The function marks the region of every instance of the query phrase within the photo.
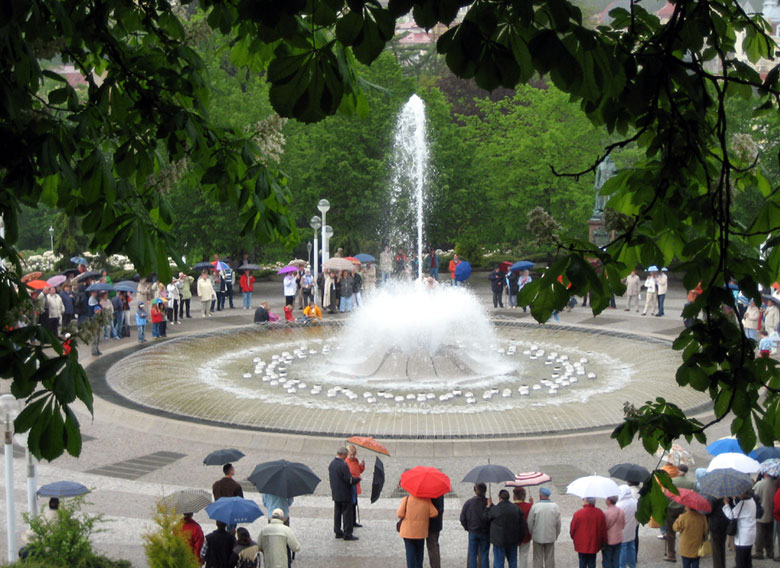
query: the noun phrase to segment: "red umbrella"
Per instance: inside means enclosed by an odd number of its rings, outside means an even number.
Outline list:
[[[500,272],[504,273],[508,272],[513,263],[510,261],[505,261],[498,264]]]
[[[375,452],[390,456],[388,449],[375,440],[373,437],[359,436],[354,436],[347,439],[347,442]]]
[[[667,490],[664,491],[666,495],[674,501],[702,513],[711,513],[711,505],[707,499],[698,493],[692,490],[682,488],[678,488],[679,495],[675,495]]]
[[[551,481],[551,477],[547,474],[540,472],[525,472],[516,474],[515,480],[506,482],[506,485],[514,487],[535,486]]]
[[[41,280],[34,279],[26,282],[26,286],[33,289],[38,290],[42,290],[50,287],[49,283],[45,281]]]
[[[401,475],[400,486],[414,496],[420,498],[437,498],[451,491],[451,486],[449,477],[437,469],[432,467],[422,466],[417,466],[406,471]]]

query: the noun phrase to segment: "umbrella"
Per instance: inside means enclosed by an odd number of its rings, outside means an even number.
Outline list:
[[[752,487],[753,483],[749,475],[733,469],[717,469],[702,476],[698,482],[699,492],[716,498],[733,497],[739,496],[743,494]]]
[[[298,268],[294,266],[288,266],[285,266],[278,271],[277,274],[283,274],[294,273],[298,271]]]
[[[353,436],[346,440],[348,442],[366,449],[389,456],[391,456],[387,448],[378,442],[373,437],[361,436]]]
[[[414,496],[421,498],[434,498],[439,497],[447,493],[451,490],[451,486],[449,477],[436,468],[424,466],[417,466],[402,473],[400,480],[400,486]]]
[[[765,300],[765,301],[774,303],[775,305],[780,307],[780,299],[770,295],[765,295],[761,297]]]
[[[211,495],[207,491],[200,489],[185,489],[164,497],[160,502],[164,506],[168,509],[172,509],[181,514],[190,513],[195,513],[203,509],[212,503]]]
[[[640,465],[629,463],[622,463],[611,467],[608,471],[611,476],[621,480],[638,483],[647,480],[650,476],[650,472],[644,467]]]
[[[329,270],[334,270],[339,271],[344,270],[351,271],[353,267],[353,263],[345,258],[329,258],[324,264],[324,269]]]
[[[511,265],[510,269],[511,271],[520,270],[529,270],[534,267],[534,263],[529,261],[518,261]]]
[[[61,274],[50,277],[47,281],[50,287],[55,287],[60,285],[65,282],[68,278],[64,275]]]
[[[74,281],[81,281],[81,280],[98,278],[102,275],[98,272],[94,271],[88,271],[80,274],[74,277]]]
[[[679,495],[675,495],[667,490],[663,491],[669,498],[678,503],[700,512],[705,513],[709,513],[713,510],[708,499],[693,490],[682,488],[678,488]]]
[[[114,284],[112,288],[116,291],[134,293],[137,291],[137,283],[130,281],[121,281]]]
[[[214,268],[212,264],[208,262],[204,261],[203,262],[199,262],[195,264],[192,268],[194,270],[209,270]]]
[[[92,284],[86,288],[86,292],[91,292],[96,291],[100,292],[107,291],[111,291],[115,289],[111,284],[100,282],[96,283]]]
[[[656,265],[652,265],[647,268],[648,273],[649,272],[655,272],[659,271],[658,267]]]
[[[221,271],[228,270],[231,268],[225,262],[221,261],[214,261],[210,264],[213,266],[214,270]]]
[[[525,472],[516,474],[515,479],[507,482],[507,486],[515,487],[536,486],[551,481],[551,477],[547,474],[540,472]]]
[[[26,286],[32,289],[38,290],[42,290],[50,287],[49,283],[43,280],[39,280],[31,280],[26,282]]]
[[[54,497],[58,498],[79,496],[88,493],[89,489],[85,486],[79,483],[71,481],[58,481],[41,486],[36,493],[40,497]]]
[[[71,278],[79,274],[78,269],[76,268],[68,268],[61,273],[66,276]]]
[[[362,253],[355,255],[355,258],[359,260],[363,263],[374,262],[376,262],[376,258],[371,255],[366,253]]]
[[[720,469],[733,469],[750,474],[758,472],[760,465],[758,461],[740,453],[729,452],[720,454],[711,461],[707,469],[708,472]]]
[[[460,282],[465,281],[470,277],[472,270],[470,263],[466,261],[462,261],[457,264],[455,271],[455,279]]]
[[[375,464],[372,481],[372,488],[370,500],[371,503],[375,503],[379,498],[385,482],[385,474],[383,462],[377,457],[375,460]]]
[[[232,448],[228,449],[222,449],[213,451],[205,457],[203,461],[204,465],[223,465],[240,460],[240,459],[246,455],[237,449]]]
[[[267,493],[287,498],[303,495],[312,494],[317,486],[321,481],[308,466],[302,463],[288,461],[281,459],[260,464],[255,467],[252,473],[248,478],[261,493]]]
[[[475,484],[480,483],[497,483],[507,481],[512,481],[516,478],[514,472],[508,468],[504,466],[493,464],[487,464],[478,466],[469,471],[461,482],[470,482]]]
[[[503,273],[507,273],[510,269],[512,263],[508,261],[503,261],[498,264],[499,270],[499,271]]]
[[[725,453],[738,453],[745,454],[736,438],[732,437],[724,437],[708,445],[706,449],[709,454],[715,456]],[[753,450],[749,455],[751,457],[755,457],[755,453]]]
[[[151,303],[154,304],[161,304],[165,302],[165,301],[163,298],[159,297],[158,298],[154,298]]]
[[[251,523],[264,514],[259,506],[254,501],[240,497],[222,497],[205,508],[209,518],[219,521],[229,525],[234,525],[240,523]]]
[[[87,263],[86,259],[83,257],[77,256],[73,256],[75,257],[70,258],[70,261],[78,265],[86,265]]]
[[[309,263],[305,260],[301,259],[292,259],[288,264],[288,265],[293,266],[300,268],[305,268],[308,264]]]
[[[33,272],[26,274],[21,278],[21,282],[24,283],[41,278],[43,274],[42,272]]]
[[[239,266],[239,270],[251,270],[253,271],[262,269],[258,265],[249,263],[251,264],[243,264]]]
[[[689,468],[695,464],[693,457],[690,452],[686,450],[677,444],[674,444],[668,452],[661,448],[656,451],[656,457],[662,457],[663,461],[678,466],[682,463],[686,464]]]
[[[775,458],[780,458],[780,447],[765,447],[756,448],[752,453],[756,454],[755,455],[755,459],[760,462]]]
[[[570,494],[585,498],[589,497],[594,498],[605,498],[619,495],[619,490],[618,486],[612,479],[602,476],[593,475],[583,477],[576,479],[567,486],[566,494]]]
[[[773,477],[777,478],[780,477],[780,459],[772,458],[761,463],[760,470],[758,471],[764,475]]]
[[[354,264],[361,264],[361,261],[355,257],[345,257],[345,260],[347,260]]]

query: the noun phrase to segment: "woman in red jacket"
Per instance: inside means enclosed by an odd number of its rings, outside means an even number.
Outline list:
[[[253,275],[251,270],[245,270],[240,279],[240,288],[243,295],[243,309],[251,309],[251,301],[253,289],[253,285],[255,281],[255,277]]]
[[[345,461],[349,468],[352,477],[360,478],[365,468],[365,461],[358,461],[356,454],[357,448],[351,444],[347,446],[348,451],[348,455]],[[353,486],[353,519],[357,519],[353,524],[354,527],[359,528],[363,526],[357,522],[359,518],[357,514],[357,500],[362,491],[359,481],[357,484]]]

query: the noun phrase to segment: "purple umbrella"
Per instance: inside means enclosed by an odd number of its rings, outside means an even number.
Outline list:
[[[47,282],[51,287],[55,287],[60,285],[64,282],[66,281],[67,277],[64,275],[55,275],[48,279]]]
[[[296,266],[289,266],[289,265],[280,269],[277,274],[285,274],[289,273],[296,272],[299,270]]]

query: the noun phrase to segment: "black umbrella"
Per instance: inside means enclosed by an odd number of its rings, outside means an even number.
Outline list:
[[[257,465],[252,473],[248,478],[259,492],[271,494],[285,498],[294,497],[300,495],[312,494],[321,480],[309,467],[304,464],[296,462],[289,462],[282,459]]]
[[[370,502],[375,503],[380,497],[385,481],[385,474],[383,462],[377,457],[375,461],[375,465],[373,475],[372,488]]]
[[[515,473],[504,466],[493,464],[479,465],[473,469],[463,478],[462,482],[483,483],[498,483],[513,480],[515,479]]]
[[[765,301],[774,303],[776,306],[780,307],[780,299],[775,297],[771,295],[763,295],[762,297]]]
[[[87,271],[76,276],[73,280],[81,282],[86,279],[95,279],[101,277],[101,273],[94,271]]]
[[[77,268],[68,268],[62,272],[62,274],[70,278],[72,278],[77,275],[79,274],[79,272]]]
[[[630,482],[635,482],[637,483],[646,481],[650,476],[649,470],[640,465],[628,463],[622,463],[611,467],[608,471],[611,477]]]
[[[203,463],[206,465],[222,465],[236,461],[237,461],[246,455],[239,450],[232,448],[228,449],[222,449],[214,451],[209,454],[204,458]]]
[[[100,282],[89,285],[85,290],[88,292],[99,291],[97,292],[111,291],[115,289],[111,284]]]
[[[195,264],[192,268],[193,270],[197,270],[212,269],[214,265],[206,261],[202,261],[204,262],[199,262]]]
[[[252,271],[256,270],[260,270],[260,266],[259,266],[255,264],[243,264],[237,269],[242,270],[252,270]]]

